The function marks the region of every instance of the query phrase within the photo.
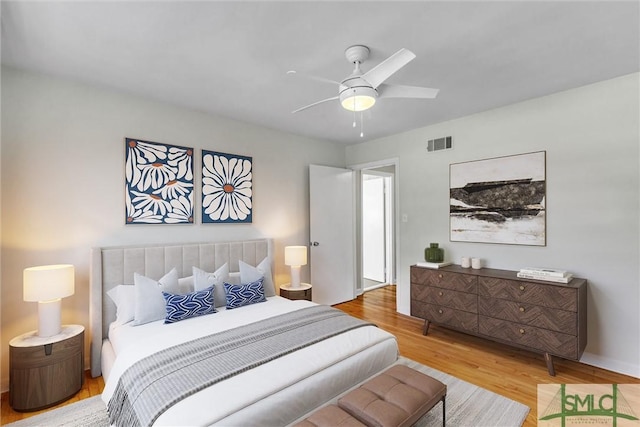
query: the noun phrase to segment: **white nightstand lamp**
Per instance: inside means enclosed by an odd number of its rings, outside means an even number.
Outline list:
[[[285,249],[285,264],[291,267],[291,281],[290,288],[300,288],[300,270],[301,266],[307,264],[307,246],[286,246]]]
[[[38,336],[43,337],[47,337],[59,334],[61,331],[61,298],[73,295],[74,291],[74,269],[73,265],[48,265],[46,266],[33,267],[24,269],[23,276],[23,300],[26,301],[38,302]]]

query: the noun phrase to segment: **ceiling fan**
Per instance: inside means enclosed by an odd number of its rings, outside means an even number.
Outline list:
[[[416,57],[415,53],[403,48],[364,74],[359,66],[369,57],[370,50],[367,46],[355,45],[344,50],[347,60],[355,65],[354,71],[347,77],[340,82],[316,76],[303,76],[311,79],[338,85],[338,95],[318,101],[295,110],[291,113],[296,113],[329,101],[339,100],[343,108],[355,112],[363,111],[372,107],[378,98],[411,98],[432,99],[436,97],[439,89],[401,85],[389,85],[384,83],[387,79]],[[288,71],[288,74],[297,74],[297,71]]]

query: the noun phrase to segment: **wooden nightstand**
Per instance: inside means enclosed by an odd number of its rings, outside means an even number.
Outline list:
[[[293,288],[288,284],[284,284],[280,286],[280,296],[292,300],[305,300],[312,301],[312,285],[305,283],[301,283],[299,288]]]
[[[84,378],[84,327],[80,325],[63,325],[60,334],[44,338],[37,336],[37,331],[32,331],[14,338],[10,342],[10,389],[9,402],[12,408],[17,411],[34,411],[55,405],[71,397],[81,389]]]

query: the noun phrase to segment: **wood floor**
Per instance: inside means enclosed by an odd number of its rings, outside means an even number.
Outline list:
[[[0,425],[4,425],[16,421],[36,415],[44,412],[70,404],[93,396],[101,394],[104,387],[104,382],[102,377],[95,378],[91,378],[90,371],[85,371],[85,381],[80,391],[70,399],[56,406],[39,411],[31,412],[17,412],[12,409],[9,404],[9,392],[2,393],[1,399]]]
[[[537,426],[537,384],[615,383],[620,384],[640,384],[640,379],[615,373],[576,362],[555,359],[556,376],[552,377],[548,375],[544,358],[540,355],[506,346],[475,337],[431,325],[428,336],[422,336],[423,321],[399,314],[395,310],[395,286],[388,286],[364,294],[355,300],[335,306],[350,314],[372,322],[395,335],[398,341],[401,355],[419,362],[527,405],[531,410],[524,425],[528,427]]]
[[[556,377],[548,376],[543,356],[519,350],[431,325],[428,337],[422,335],[423,321],[395,313],[395,286],[388,286],[368,292],[352,301],[335,306],[352,315],[375,323],[397,337],[401,355],[437,369],[527,405],[532,409],[523,425],[530,427],[537,426],[537,384],[556,383],[597,383],[640,384],[638,379],[571,361],[556,360]],[[101,377],[93,379],[87,373],[85,383],[81,391],[70,400],[57,407],[102,393],[104,385]],[[14,412],[9,405],[7,392],[2,395],[0,424],[10,423],[37,414],[41,412],[24,413]]]

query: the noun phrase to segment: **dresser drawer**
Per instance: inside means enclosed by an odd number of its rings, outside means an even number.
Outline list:
[[[82,358],[83,352],[84,333],[65,340],[51,344],[50,354],[47,354],[46,349],[44,345],[29,347],[10,347],[10,353],[13,357],[11,364],[14,369],[30,369],[35,367],[39,367],[53,365],[66,361],[71,358],[78,357]]]
[[[478,313],[486,316],[528,325],[572,335],[577,335],[577,315],[575,312],[538,306],[530,304],[498,299],[493,299],[486,297],[478,296]]]
[[[413,300],[411,302],[411,316],[418,317],[442,325],[464,331],[474,333],[478,333],[477,314],[442,306],[424,303]]]
[[[477,293],[477,277],[473,275],[467,274],[453,273],[435,269],[412,267],[411,270],[411,284],[434,286],[468,293]]]
[[[531,282],[520,281],[488,277],[479,277],[478,284],[478,294],[481,296],[511,300],[541,306],[560,309],[575,312],[577,311],[577,301],[578,297],[576,289],[553,285],[548,285]]]
[[[477,313],[477,295],[448,289],[422,285],[412,284],[411,294],[414,299],[432,304],[461,310],[473,313]]]
[[[505,342],[528,348],[575,360],[578,358],[577,337],[575,336],[552,331],[527,325],[519,324],[508,321],[492,318],[480,315],[478,318],[478,329],[480,334]]]

